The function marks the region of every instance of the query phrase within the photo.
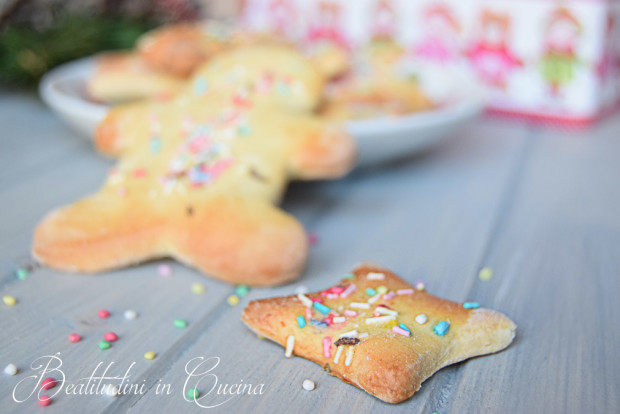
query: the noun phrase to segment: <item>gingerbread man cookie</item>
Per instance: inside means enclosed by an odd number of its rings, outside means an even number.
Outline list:
[[[302,56],[290,49],[273,47],[239,49],[222,55],[199,70],[184,91],[169,102],[149,102],[122,106],[112,110],[97,132],[96,145],[102,153],[120,158],[99,192],[73,204],[50,213],[35,230],[33,253],[43,263],[59,269],[83,272],[99,272],[162,257],[172,257],[224,281],[254,285],[270,285],[292,281],[300,272],[307,257],[307,240],[302,226],[291,216],[276,207],[290,179],[339,178],[352,167],[355,156],[353,141],[343,130],[329,125],[302,109],[313,109],[321,94],[322,78]]]
[[[329,373],[389,403],[399,403],[409,398],[420,388],[421,383],[442,367],[476,356],[500,351],[511,343],[515,335],[516,326],[508,317],[495,311],[479,308],[479,303],[471,302],[460,304],[438,298],[411,286],[388,270],[370,266],[360,266],[337,285],[319,292],[252,301],[245,309],[242,319],[253,331],[286,347],[286,357],[294,354],[315,362]]]

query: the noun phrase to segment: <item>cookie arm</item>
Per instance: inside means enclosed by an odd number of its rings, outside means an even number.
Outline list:
[[[98,126],[95,132],[94,140],[96,149],[102,154],[113,157],[119,157],[125,149],[131,145],[134,134],[130,134],[126,133],[129,125],[136,122],[136,118],[146,116],[148,102],[139,102],[124,105],[112,108],[104,119]]]
[[[297,120],[295,129],[300,131],[291,142],[292,148],[289,163],[292,178],[305,180],[335,178],[341,177],[349,172],[354,165],[356,158],[356,150],[353,138],[341,127],[326,123],[316,118],[309,118],[301,120]]]

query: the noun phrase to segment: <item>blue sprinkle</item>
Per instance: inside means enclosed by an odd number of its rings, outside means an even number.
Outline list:
[[[190,180],[194,183],[203,183],[208,181],[211,179],[211,175],[208,173],[204,172],[198,168],[194,168],[196,169],[191,169],[189,172],[189,176]]]
[[[377,294],[377,293],[374,289],[370,288],[367,288],[366,290],[366,294],[370,296],[373,296]]]
[[[444,336],[447,332],[449,328],[450,324],[449,322],[445,321],[441,321],[433,328],[435,333],[439,336]]]
[[[151,138],[150,143],[150,147],[151,153],[156,154],[160,152],[161,148],[161,138],[157,136],[155,136]]]
[[[411,333],[410,329],[403,323],[402,323],[398,326],[401,328],[405,330],[406,331]]]
[[[328,325],[326,322],[313,319],[310,320],[311,325],[319,327],[327,327]]]
[[[207,84],[205,78],[203,77],[199,77],[195,80],[194,85],[194,90],[196,94],[196,95],[200,96],[205,94],[207,88]]]
[[[306,326],[306,322],[304,317],[300,315],[301,316],[297,316],[297,321],[298,325],[300,328],[304,328]]]
[[[313,304],[314,308],[318,310],[321,313],[325,315],[326,315],[330,312],[330,308],[329,308],[321,303],[319,302],[314,302]]]
[[[251,133],[251,128],[247,125],[243,125],[238,128],[238,133],[241,135],[247,135]]]
[[[463,308],[468,309],[475,309],[480,307],[480,304],[477,302],[467,302],[463,303]]]

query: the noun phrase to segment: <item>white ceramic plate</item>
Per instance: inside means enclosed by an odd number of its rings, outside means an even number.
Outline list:
[[[471,82],[453,73],[439,73],[432,71],[417,70],[418,75],[426,93],[439,104],[438,108],[405,116],[352,121],[347,123],[347,129],[357,140],[359,155],[359,166],[365,166],[390,161],[419,151],[454,131],[477,116],[483,110],[483,96],[480,88]],[[64,64],[45,74],[39,86],[39,91],[42,98],[65,122],[83,137],[91,139],[96,126],[105,116],[109,108],[107,105],[95,102],[89,98],[86,92],[86,85],[94,69],[95,60],[91,57]]]

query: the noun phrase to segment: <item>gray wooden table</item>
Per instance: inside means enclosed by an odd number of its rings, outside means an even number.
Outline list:
[[[312,249],[307,270],[295,285],[251,290],[235,307],[226,302],[235,289],[173,262],[158,262],[96,276],[69,274],[38,267],[21,281],[14,271],[29,264],[29,249],[33,227],[46,212],[97,189],[111,163],[95,153],[89,143],[75,136],[33,96],[5,92],[0,95],[0,296],[13,295],[19,302],[10,307],[0,303],[0,369],[12,362],[21,370],[16,376],[0,375],[0,412],[98,413],[205,412],[307,413],[386,412],[429,413],[618,413],[620,404],[620,117],[608,119],[588,131],[567,132],[490,119],[479,120],[429,151],[382,168],[363,170],[337,182],[298,183],[291,186],[283,204],[320,240]],[[398,405],[389,405],[322,372],[319,366],[300,358],[285,359],[283,348],[253,335],[240,321],[241,312],[250,299],[293,293],[298,288],[319,289],[330,285],[361,260],[382,263],[412,282],[423,279],[431,293],[456,301],[475,300],[509,315],[519,325],[515,342],[505,352],[456,364],[435,374],[412,399]],[[105,376],[128,376],[127,382],[140,385],[142,390],[113,398],[58,386],[47,393],[59,391],[50,407],[40,408],[33,393],[40,370],[31,369],[35,358],[57,356],[68,383],[103,375],[103,369],[113,363]],[[204,406],[222,404],[212,409],[202,408],[183,399],[184,384],[192,385],[197,378],[188,379],[187,364],[199,357],[219,359],[219,363],[198,386],[205,395],[214,384],[252,384],[261,395],[216,395],[217,387],[200,401]],[[101,351],[97,345],[107,331],[114,331],[121,337],[109,350]],[[165,278],[157,272],[160,263],[170,263],[174,275]],[[481,267],[491,267],[494,276],[485,282],[477,276]],[[309,377],[318,387],[310,393],[301,389],[302,381]],[[139,312],[138,320],[126,320],[122,313],[129,308]],[[74,331],[84,336],[80,343],[70,343],[66,337]],[[201,282],[207,290],[202,294],[192,293],[191,285]],[[178,317],[189,322],[184,330],[172,325]],[[106,308],[112,317],[100,320],[97,311]],[[158,353],[153,361],[142,358],[147,350]],[[57,362],[50,357],[37,363]]]

